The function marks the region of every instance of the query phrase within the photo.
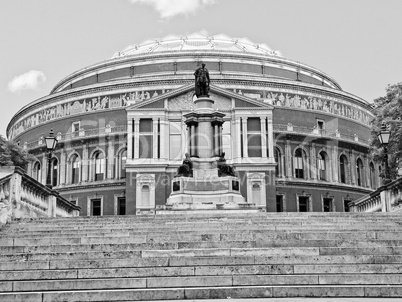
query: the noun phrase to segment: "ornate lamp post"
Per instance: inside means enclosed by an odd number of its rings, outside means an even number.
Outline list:
[[[384,148],[384,152],[385,172],[385,176],[383,180],[383,185],[385,185],[390,182],[390,175],[388,161],[388,152],[387,148],[389,141],[391,132],[387,127],[385,123],[382,123],[381,130],[379,134],[378,133],[378,138],[380,142]]]
[[[46,186],[50,188],[51,189],[52,188],[51,179],[51,163],[52,153],[55,149],[57,142],[56,136],[55,138],[54,135],[53,129],[51,129],[48,137],[45,137],[46,146],[48,159],[48,164],[47,177]]]

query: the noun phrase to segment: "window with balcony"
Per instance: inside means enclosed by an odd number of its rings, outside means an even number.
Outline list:
[[[363,163],[361,159],[359,157],[356,162],[356,181],[358,186],[363,186]]]
[[[71,172],[71,183],[74,184],[78,183],[80,180],[80,160],[78,156],[79,155],[73,155],[71,158],[70,162]]]
[[[294,176],[295,178],[304,179],[306,175],[305,170],[305,165],[307,157],[304,151],[300,148],[299,148],[295,150],[293,161],[294,167]]]
[[[339,164],[339,170],[340,182],[343,183],[347,183],[347,173],[348,161],[345,155],[341,155],[340,157]]]
[[[103,153],[99,151],[94,154],[94,168],[95,178],[94,176],[95,181],[97,181],[105,179],[105,174],[106,162],[105,157]]]

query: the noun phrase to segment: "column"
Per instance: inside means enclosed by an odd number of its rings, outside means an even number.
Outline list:
[[[218,151],[218,154],[221,155],[223,151],[223,127],[221,123],[219,126],[218,124],[218,149],[219,147]]]
[[[338,148],[337,146],[333,146],[332,149],[332,160],[331,158],[332,166],[332,176],[333,182],[339,182],[338,171],[339,163]]]
[[[350,174],[351,184],[354,185],[356,185],[356,160],[355,155],[353,150],[351,151],[350,152],[350,164],[349,162]]]
[[[269,161],[273,163],[275,162],[274,155],[274,138],[273,127],[272,116],[268,116],[268,131],[267,136],[268,152],[268,156],[271,160]]]
[[[362,184],[366,187],[370,187],[371,182],[370,175],[370,171],[369,160],[367,156],[368,155],[364,155],[364,166],[363,173],[365,177],[364,176],[365,182],[365,184]]]
[[[292,156],[291,152],[290,139],[286,139],[285,148],[285,149],[286,169],[285,174],[286,177],[291,178],[293,177],[292,168]]]
[[[27,175],[31,177],[32,177],[32,162],[28,162],[27,169]]]
[[[311,143],[310,146],[310,165],[311,175],[311,179],[316,180],[318,179],[316,161],[316,145],[315,143]]]
[[[266,118],[264,117],[260,117],[261,131],[261,143],[262,153],[262,157],[265,158],[267,157],[268,150],[267,149],[267,139],[266,122]]]
[[[45,185],[46,185],[47,176],[48,172],[48,164],[47,155],[46,151],[43,155],[42,162],[42,171],[41,180],[40,182]]]
[[[236,158],[241,158],[241,126],[240,128],[241,122],[239,117],[236,117],[235,122],[235,137],[234,142],[236,145]]]
[[[157,159],[158,157],[158,120],[157,118],[153,118],[153,129],[152,127],[153,133],[153,159]]]
[[[190,127],[190,146],[191,150],[190,151],[190,156],[197,155],[196,138],[196,134],[195,125],[193,122]]]
[[[61,149],[60,158],[60,171],[59,178],[60,176],[59,184],[66,184],[66,154],[63,149],[62,151]]]
[[[169,149],[167,145],[166,144],[166,138],[169,138],[169,133],[167,133],[166,128],[167,122],[165,118],[166,117],[164,117],[160,119],[160,158],[165,159],[167,158],[166,154],[168,153]]]
[[[248,145],[247,128],[247,117],[243,117],[242,119],[242,123],[243,141],[243,157],[248,157]]]
[[[133,158],[133,131],[132,133],[133,122],[131,118],[128,118],[127,125],[127,159],[130,160]]]
[[[108,144],[108,148],[107,155],[108,153],[107,159],[108,157],[107,164],[107,179],[114,179],[114,168],[116,160],[114,149],[114,140],[110,138]]]
[[[236,134],[236,124],[234,119],[232,118],[230,121],[230,147],[232,151],[232,159],[234,160],[237,156],[237,146],[234,138]]]
[[[190,142],[191,132],[190,127],[185,124],[185,120],[183,118],[182,122],[181,126],[182,126],[181,138],[182,144],[182,152],[181,154],[183,158],[185,154],[188,153],[191,155],[191,147]]]
[[[138,118],[134,118],[134,153],[134,159],[138,159],[139,157],[139,131],[140,119]]]
[[[83,147],[81,163],[81,170],[82,168],[81,175],[81,181],[86,182],[89,180],[92,180],[92,176],[91,178],[89,174],[90,161],[89,156],[88,143],[84,143],[82,147]]]
[[[219,147],[220,149],[219,142],[219,131],[218,127],[220,127],[216,124],[214,124],[214,150],[213,155],[220,155],[220,152]]]

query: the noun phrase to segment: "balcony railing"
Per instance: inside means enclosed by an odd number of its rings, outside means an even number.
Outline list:
[[[273,128],[274,132],[291,133],[301,134],[311,136],[323,137],[335,139],[348,141],[365,145],[370,145],[371,141],[369,140],[363,139],[357,136],[358,135],[353,135],[342,133],[338,131],[329,131],[322,129],[314,128],[310,128],[292,125],[291,123],[287,124],[288,125],[282,124],[273,124]]]
[[[109,127],[107,126],[103,128],[84,129],[77,131],[69,133],[64,134],[58,133],[56,137],[58,140],[58,142],[66,142],[78,139],[96,137],[101,137],[111,135],[121,134],[125,134],[127,130],[127,125],[120,125],[122,126]],[[29,150],[35,148],[45,146],[45,142],[42,136],[39,140],[29,143],[24,143],[24,148]]]

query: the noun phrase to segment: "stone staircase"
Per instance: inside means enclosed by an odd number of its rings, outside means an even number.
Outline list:
[[[59,301],[127,301],[197,299],[315,297],[402,297],[402,215],[394,213],[233,213],[228,211],[220,213],[158,215],[154,216],[125,216],[54,218],[15,221],[0,230],[0,301],[54,302]]]

